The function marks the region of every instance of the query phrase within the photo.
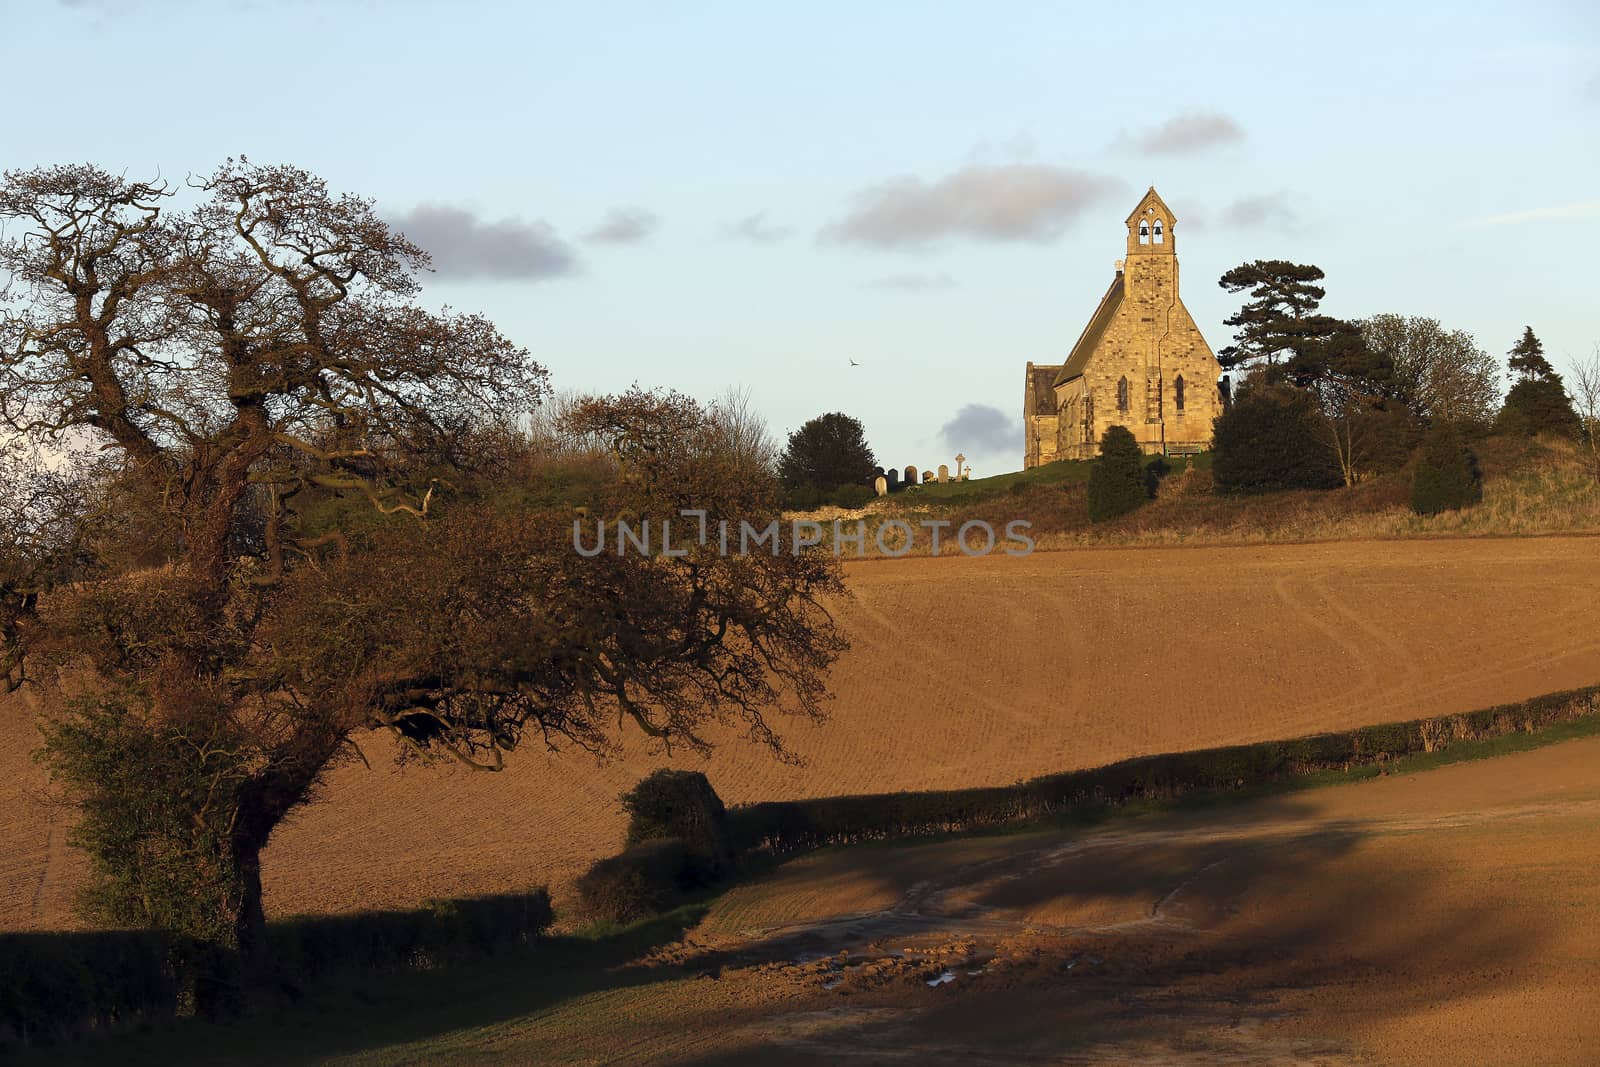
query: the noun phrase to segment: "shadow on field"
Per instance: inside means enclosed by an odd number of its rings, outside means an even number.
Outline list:
[[[1481,827],[1413,820],[1337,821],[1318,816],[1302,798],[1275,797],[1221,810],[1121,820],[1090,833],[1068,830],[835,850],[802,858],[717,900],[600,939],[554,938],[527,953],[451,970],[346,980],[316,989],[306,1003],[235,1026],[185,1025],[47,1051],[38,1063],[307,1063],[358,1053],[360,1062],[630,1062],[803,1064],[850,1061],[1095,1062],[1107,1058],[1240,1063],[1333,1058],[1352,1052],[1348,1026],[1431,1010],[1504,984],[1553,939],[1558,912],[1483,889],[1492,851]],[[746,938],[724,933],[681,940],[710,911],[714,919],[738,893]],[[902,952],[904,946],[975,945],[967,962]],[[607,990],[620,995],[569,1008],[575,998]],[[946,967],[955,978],[935,989],[927,984]],[[858,900],[896,901],[889,907],[855,909]],[[886,971],[859,965],[874,957],[888,961]],[[1474,877],[1455,877],[1453,855]]]
[[[179,1063],[234,1065],[312,1062],[426,1039],[540,1012],[585,993],[662,981],[664,974],[624,966],[658,947],[678,940],[703,917],[707,905],[699,903],[600,937],[548,937],[529,950],[464,965],[400,974],[353,974],[313,985],[299,1004],[266,1010],[233,1025],[184,1020],[119,1035],[32,1050],[18,1064],[164,1065]]]
[[[889,979],[852,981],[849,964],[794,1011],[805,1017],[719,1015],[731,1031],[720,1050],[681,1061],[702,1064],[828,1062],[848,1053],[852,1061],[962,1059],[983,1063],[1100,1061],[1265,1062],[1365,1054],[1353,1046],[1352,1029],[1444,1011],[1450,1003],[1512,988],[1557,936],[1558,908],[1542,907],[1537,887],[1485,886],[1483,870],[1497,865],[1472,851],[1492,848],[1480,827],[1434,827],[1426,821],[1306,821],[1302,805],[1282,800],[1251,806],[1212,830],[1185,820],[1063,843],[1030,845],[1016,857],[974,863],[912,893],[910,914],[866,922],[818,923],[759,946],[761,953],[781,956],[801,946],[827,951],[829,932],[876,936],[884,949],[921,933],[975,936],[981,957],[993,956],[981,975],[942,960],[906,968]],[[1471,1035],[1459,1034],[1444,1060],[1472,1060]],[[927,986],[943,972],[954,976],[946,985]],[[895,878],[891,863],[872,876]],[[685,1032],[706,1021],[685,1018]]]

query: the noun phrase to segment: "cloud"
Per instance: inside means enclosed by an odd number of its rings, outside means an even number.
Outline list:
[[[1021,453],[1024,444],[1021,420],[992,406],[980,404],[967,404],[959,409],[955,415],[940,428],[938,437],[941,444],[948,449],[969,454],[1010,452]]]
[[[1274,227],[1286,229],[1293,228],[1297,221],[1297,216],[1284,193],[1276,193],[1242,197],[1227,206],[1221,213],[1223,225],[1241,228]]]
[[[756,243],[771,243],[783,240],[790,236],[792,232],[790,228],[766,224],[766,211],[758,211],[746,217],[727,224],[724,229],[728,236]]]
[[[899,274],[882,277],[872,283],[873,287],[905,291],[921,291],[937,289],[946,289],[954,286],[955,282],[948,274]]]
[[[1017,163],[1002,165],[970,165],[930,183],[914,176],[900,176],[856,192],[850,211],[820,232],[819,239],[889,248],[919,247],[952,236],[994,241],[1047,242],[1059,236],[1088,207],[1123,189],[1121,182],[1098,174],[1040,164]]]
[[[1129,150],[1146,155],[1178,155],[1199,152],[1215,147],[1240,142],[1244,136],[1243,130],[1231,117],[1215,112],[1186,112],[1173,117],[1160,126],[1130,135],[1124,131],[1113,143],[1113,149]]]
[[[635,207],[614,208],[603,221],[583,236],[584,242],[602,244],[634,244],[643,241],[659,228],[661,218],[646,210]]]
[[[1531,209],[1466,220],[1461,225],[1469,227],[1482,227],[1510,225],[1532,222],[1569,221],[1600,218],[1600,200],[1588,200],[1550,207]]]
[[[1019,131],[1007,139],[997,141],[986,138],[979,141],[967,154],[966,162],[970,164],[991,164],[1003,162],[1035,161],[1039,155],[1038,147],[1032,136],[1024,131]]]
[[[576,254],[547,222],[507,218],[492,222],[483,221],[466,209],[434,204],[422,204],[404,213],[391,216],[390,223],[431,255],[436,273],[443,278],[510,280],[538,280],[575,274],[581,268]]]

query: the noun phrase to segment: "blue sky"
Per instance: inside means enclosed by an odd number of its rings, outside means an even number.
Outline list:
[[[475,4],[0,0],[0,64],[9,92],[0,135],[0,167],[87,160],[132,174],[206,172],[229,154],[304,166],[378,204],[439,257],[425,299],[486,313],[549,368],[559,389],[616,391],[635,381],[709,397],[730,384],[747,385],[779,434],[826,410],[858,415],[883,464],[935,466],[963,448],[981,476],[1019,467],[1023,364],[1061,360],[1096,304],[1122,246],[1121,221],[1151,183],[1175,210],[1184,299],[1214,349],[1230,341],[1222,320],[1236,306],[1215,279],[1241,260],[1283,257],[1324,267],[1330,314],[1417,313],[1469,331],[1498,357],[1530,323],[1558,367],[1600,342],[1600,18],[1590,4],[1173,5],[959,4]]]

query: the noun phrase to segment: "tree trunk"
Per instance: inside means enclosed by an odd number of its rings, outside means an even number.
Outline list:
[[[246,979],[252,986],[270,982],[274,963],[268,940],[263,906],[260,858],[261,846],[252,841],[235,841],[233,858],[239,892],[234,919],[235,943],[245,970]]]

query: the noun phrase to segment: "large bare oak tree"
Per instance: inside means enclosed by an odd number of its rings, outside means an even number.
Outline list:
[[[824,670],[843,645],[823,602],[840,591],[837,564],[809,553],[727,558],[702,545],[682,557],[575,553],[571,510],[508,505],[495,480],[517,476],[515,422],[545,395],[545,371],[483,317],[419,307],[416,274],[428,257],[357,197],[337,195],[305,170],[230,160],[209,176],[172,187],[77,165],[7,173],[0,185],[0,419],[20,443],[53,451],[48,463],[13,454],[4,467],[14,488],[0,573],[0,663],[7,688],[32,680],[61,695],[46,735],[46,759],[82,805],[81,838],[95,862],[97,915],[176,928],[260,966],[265,954],[260,855],[274,830],[369,729],[388,729],[412,747],[492,768],[525,737],[604,750],[626,722],[665,742],[703,745],[706,722],[729,721],[783,752],[768,716],[774,709],[820,718]],[[587,514],[667,515],[686,505],[731,520],[772,514],[777,498],[770,478],[729,457],[714,418],[683,397],[637,392],[575,403],[565,428],[608,451]]]

